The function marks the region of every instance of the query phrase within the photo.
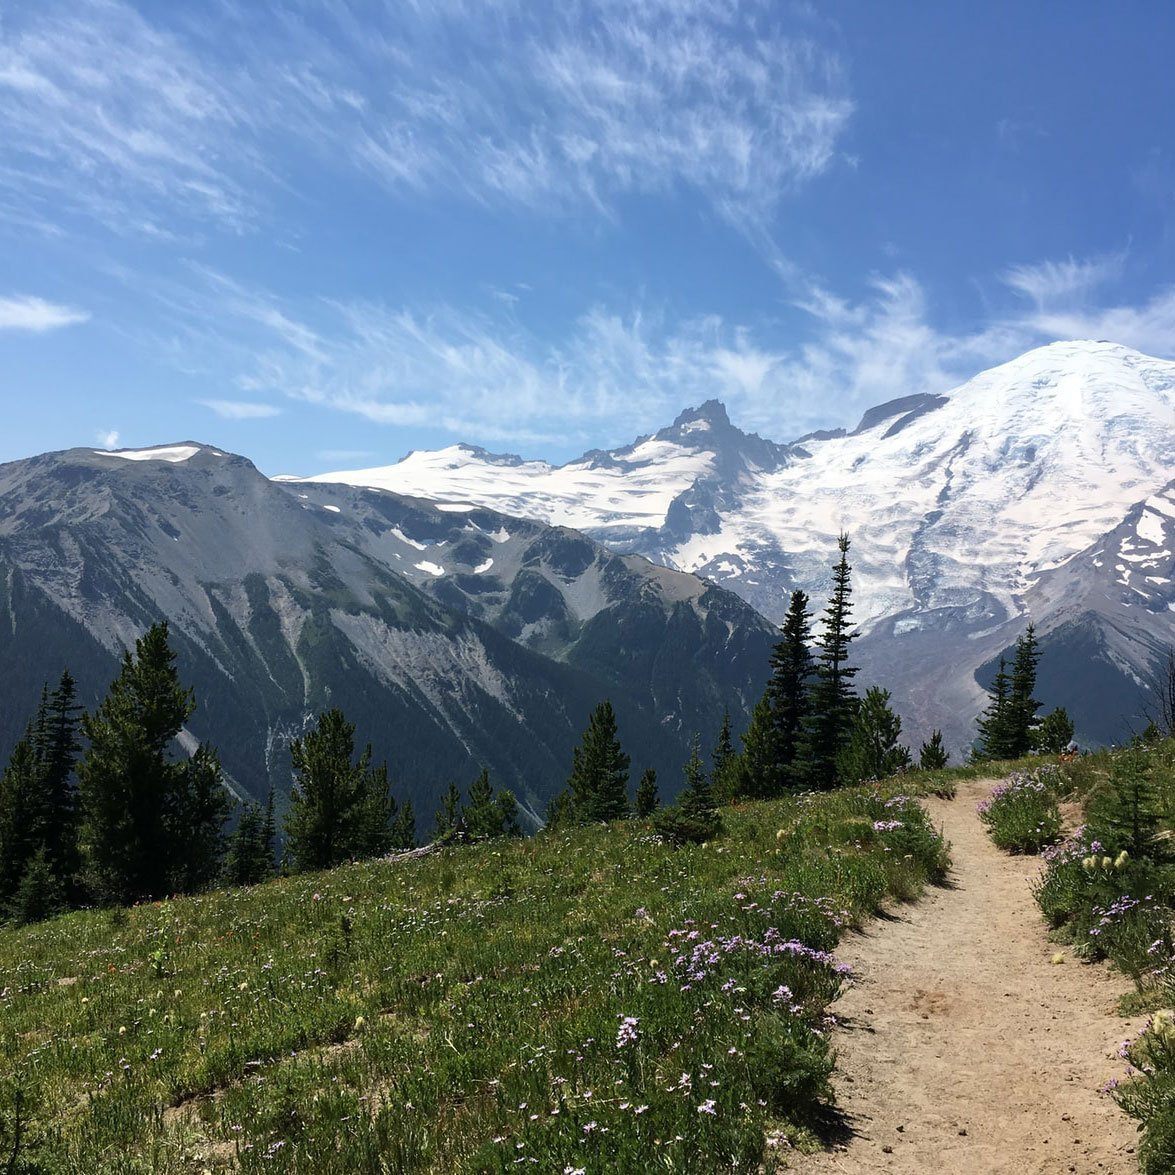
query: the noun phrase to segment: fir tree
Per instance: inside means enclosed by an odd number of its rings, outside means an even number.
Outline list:
[[[1165,840],[1159,836],[1162,826],[1156,788],[1151,778],[1151,759],[1144,751],[1129,749],[1120,752],[1113,758],[1107,787],[1096,796],[1091,806],[1091,831],[1113,851],[1127,850],[1136,860],[1166,860]]]
[[[947,766],[949,757],[943,743],[941,730],[935,729],[932,733],[930,740],[922,744],[920,750],[919,765],[922,770],[941,770]]]
[[[265,816],[263,810],[255,804],[249,804],[241,811],[237,826],[229,838],[224,862],[223,881],[230,886],[245,886],[260,883],[272,870],[272,863],[266,868],[264,842],[264,826]]]
[[[823,614],[821,635],[818,641],[815,672],[810,698],[810,711],[803,731],[801,754],[796,766],[796,776],[809,787],[828,788],[838,783],[837,762],[850,737],[856,702],[851,682],[858,669],[848,664],[850,644],[854,636],[851,625],[851,568],[847,558],[851,540],[843,533],[838,540],[840,557],[833,569],[833,587],[829,602]]]
[[[9,907],[34,856],[44,848],[42,836],[44,813],[42,778],[38,757],[34,748],[33,731],[32,726],[16,745],[0,780],[0,916]]]
[[[489,839],[503,835],[502,820],[502,811],[495,797],[488,770],[484,767],[469,789],[468,800],[464,808],[464,819],[467,832],[473,839]]]
[[[79,731],[81,708],[77,702],[76,685],[69,671],[65,669],[54,691],[43,695],[41,708],[34,726],[36,747],[41,769],[44,808],[42,838],[50,868],[67,894],[74,891],[79,867],[78,848],[78,810],[75,771],[80,749]]]
[[[857,782],[887,778],[908,766],[911,760],[909,749],[899,743],[901,719],[890,707],[890,694],[886,689],[875,686],[868,689],[857,706],[849,741],[839,758],[838,775],[843,782]]]
[[[1030,623],[1024,635],[1017,640],[1010,681],[1009,712],[1010,758],[1018,758],[1027,755],[1032,748],[1034,731],[1038,721],[1037,714],[1042,705],[1034,696],[1040,652],[1034,625]]]
[[[572,770],[568,785],[570,818],[578,823],[604,822],[624,818],[628,813],[628,787],[630,758],[623,751],[617,735],[617,724],[611,703],[605,700],[597,706],[591,715],[580,745],[574,750]]]
[[[797,590],[792,593],[780,640],[774,648],[771,659],[772,674],[767,687],[773,726],[775,767],[773,777],[761,794],[773,795],[802,782],[798,765],[805,728],[811,708],[812,663],[809,600],[805,592]]]
[[[1073,741],[1075,733],[1074,724],[1064,708],[1058,707],[1045,716],[1035,730],[1032,738],[1033,748],[1047,754],[1058,754],[1066,750]]]
[[[392,848],[399,851],[407,851],[417,847],[417,840],[416,821],[412,803],[409,798],[400,805],[393,821],[391,839]]]
[[[9,907],[9,913],[13,921],[21,925],[39,922],[62,912],[66,909],[66,893],[60,878],[55,873],[46,848],[42,846],[37,849],[28,863]]]
[[[775,731],[769,699],[765,694],[754,707],[749,726],[742,736],[743,749],[737,761],[735,795],[731,798],[766,798],[776,794],[777,766]]]
[[[672,843],[703,843],[721,832],[721,824],[710,781],[707,776],[701,758],[697,736],[694,737],[690,757],[684,768],[684,786],[674,806],[659,813],[654,823],[659,834]]]
[[[220,785],[219,766],[211,749],[202,748],[192,759],[177,761],[175,739],[196,706],[191,692],[180,684],[166,622],[154,625],[124,656],[120,671],[96,713],[82,718],[82,729],[89,745],[77,768],[82,817],[80,838],[84,872],[97,900],[124,903],[164,896],[177,884],[203,883],[214,872],[224,799],[215,794]],[[211,853],[211,861],[196,860],[198,852]]]
[[[499,789],[495,802],[498,814],[499,835],[512,837],[521,835],[522,831],[518,816],[518,803],[512,791],[508,789]]]
[[[723,802],[728,802],[735,797],[738,786],[738,755],[734,746],[730,713],[728,707],[724,712],[723,721],[712,755],[711,777],[715,795]]]
[[[643,773],[637,786],[635,798],[635,812],[638,819],[646,819],[654,814],[660,803],[657,785],[656,769],[648,768]]]
[[[448,841],[464,835],[464,824],[461,812],[461,793],[456,783],[450,783],[442,798],[442,805],[435,815],[436,839],[440,841]]]
[[[346,861],[386,852],[390,838],[390,811],[386,767],[372,769],[370,746],[355,760],[354,728],[337,708],[321,714],[315,729],[291,744],[291,756],[295,777],[290,807],[286,817],[287,848],[295,870],[301,871],[331,868]]]
[[[1012,715],[1010,703],[1010,681],[1005,658],[1001,657],[998,670],[992,686],[988,692],[989,701],[978,722],[978,738],[973,758],[981,760],[1013,758],[1014,732],[1012,728]]]

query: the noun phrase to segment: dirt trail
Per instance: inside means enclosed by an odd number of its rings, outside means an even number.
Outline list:
[[[934,819],[951,843],[954,888],[930,890],[921,901],[842,943],[841,956],[854,965],[860,980],[835,1007],[846,1026],[835,1035],[838,1055],[837,1095],[854,1135],[843,1147],[795,1162],[798,1173],[886,1172],[949,1175],[1137,1172],[1135,1126],[1098,1088],[1125,1069],[1116,1047],[1144,1021],[1118,1018],[1114,1004],[1129,984],[1105,968],[1082,965],[1066,951],[1063,965],[1050,962],[1058,948],[1048,942],[1029,888],[1040,861],[1004,855],[989,842],[975,809],[994,784],[989,780],[962,783],[956,801],[928,801]]]

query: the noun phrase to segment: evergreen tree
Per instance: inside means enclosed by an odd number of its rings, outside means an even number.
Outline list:
[[[610,701],[604,701],[597,706],[591,715],[580,746],[574,749],[571,775],[568,783],[570,818],[578,823],[604,822],[624,818],[628,813],[628,787],[630,758],[623,751],[618,738],[615,715]]]
[[[943,743],[941,730],[935,729],[929,741],[922,744],[920,750],[919,765],[922,770],[939,770],[947,766],[949,757]]]
[[[54,692],[43,687],[36,715],[14,750],[8,767],[0,778],[0,910],[14,900],[23,878],[38,853],[44,854],[44,866],[52,875],[54,892],[62,893],[64,903],[76,896],[77,854],[77,814],[73,776],[78,750],[78,711],[73,680],[66,671]]]
[[[42,833],[44,814],[42,776],[33,741],[33,728],[31,727],[16,745],[0,780],[0,917],[10,908],[32,859],[44,848]]]
[[[337,708],[322,713],[315,729],[291,744],[291,755],[295,778],[290,807],[286,819],[287,848],[295,870],[302,871],[330,868],[349,860],[386,852],[390,837],[390,809],[386,767],[372,769],[370,746],[355,760],[354,728]]]
[[[1013,758],[1014,736],[1010,698],[1010,681],[1005,658],[1001,657],[998,670],[992,686],[988,692],[989,701],[978,722],[978,737],[973,757],[980,760]]]
[[[442,805],[435,815],[436,839],[440,841],[448,841],[464,834],[464,824],[461,809],[461,793],[456,783],[451,783],[442,798]]]
[[[1011,675],[1009,705],[1010,757],[1015,758],[1027,755],[1032,748],[1035,729],[1038,721],[1037,714],[1042,705],[1034,696],[1040,652],[1034,625],[1030,623],[1024,635],[1017,640]]]
[[[657,778],[655,769],[649,768],[644,771],[637,786],[635,798],[635,812],[638,819],[646,819],[654,814],[660,803],[657,785]]]
[[[838,540],[840,557],[833,569],[833,586],[829,602],[823,614],[821,635],[817,643],[816,667],[810,698],[810,710],[804,726],[800,758],[796,766],[796,776],[811,788],[830,788],[838,782],[837,766],[840,755],[850,738],[856,703],[851,681],[858,669],[848,664],[850,644],[855,635],[851,626],[851,568],[847,558],[850,542],[847,535],[841,534]]]
[[[520,836],[522,831],[518,816],[518,803],[512,791],[508,789],[502,789],[498,791],[495,803],[498,811],[498,825],[501,836]]]
[[[89,745],[77,768],[82,818],[80,836],[84,873],[98,901],[125,903],[164,896],[177,884],[202,883],[215,872],[218,839],[223,818],[223,798],[215,794],[220,785],[219,763],[210,748],[201,748],[193,758],[175,761],[176,737],[196,706],[192,694],[179,680],[166,622],[154,625],[124,656],[119,673],[96,713],[82,718],[82,729]],[[197,853],[211,853],[210,861],[198,860]]]
[[[417,847],[417,836],[415,815],[411,800],[405,800],[398,809],[392,825],[391,843],[393,849],[400,851],[407,851]]]
[[[1166,860],[1166,840],[1159,836],[1162,826],[1156,788],[1151,778],[1151,760],[1144,750],[1128,749],[1117,753],[1112,761],[1108,786],[1095,796],[1091,809],[1090,830],[1113,851],[1127,850],[1134,859]]]
[[[735,794],[732,798],[766,798],[777,794],[777,760],[774,723],[769,699],[765,694],[754,707],[749,726],[742,736],[743,748],[737,763]]]
[[[909,749],[899,743],[901,720],[890,707],[890,694],[886,689],[875,686],[868,689],[857,706],[849,741],[839,758],[838,775],[843,782],[857,782],[887,778],[908,766],[911,760]]]
[[[805,728],[811,708],[812,663],[809,600],[805,592],[797,590],[792,593],[789,608],[782,627],[782,637],[773,650],[771,661],[772,673],[767,689],[773,723],[775,769],[773,777],[762,794],[774,795],[802,782],[798,765]]]
[[[53,869],[46,847],[40,846],[28,863],[9,907],[10,917],[18,924],[23,925],[41,921],[66,910],[66,894],[63,884]]]
[[[1058,707],[1044,717],[1034,732],[1032,740],[1034,749],[1047,754],[1058,754],[1066,750],[1074,738],[1075,730],[1074,724],[1064,708]]]
[[[80,749],[79,731],[81,708],[77,703],[76,684],[69,671],[65,669],[55,690],[42,696],[42,704],[34,725],[34,737],[41,770],[44,808],[42,838],[50,868],[67,894],[74,892],[79,867],[78,846],[78,810],[75,771]]]
[[[223,880],[226,885],[238,887],[257,884],[266,877],[263,859],[264,814],[261,808],[255,804],[247,804],[241,812],[237,826],[228,839],[223,872]]]
[[[499,810],[496,804],[488,769],[483,768],[469,789],[468,798],[463,812],[466,829],[471,837],[477,839],[487,839],[499,834]]]
[[[659,834],[672,843],[703,843],[718,834],[722,828],[712,789],[701,759],[697,736],[694,737],[690,757],[684,768],[684,786],[674,806],[659,813],[654,823]]]
[[[728,707],[724,711],[723,722],[712,755],[712,767],[711,776],[715,795],[722,802],[728,802],[735,797],[738,786],[738,755],[734,746],[730,713]]]
[[[364,796],[359,815],[359,825],[351,854],[351,858],[364,859],[385,855],[392,849],[392,828],[396,815],[396,804],[391,792],[386,763],[368,770],[364,779]],[[368,745],[364,756],[370,759],[372,749]]]

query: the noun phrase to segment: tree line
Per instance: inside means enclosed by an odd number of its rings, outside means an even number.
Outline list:
[[[82,713],[73,676],[66,669],[55,689],[44,688],[34,716],[0,776],[0,919],[29,922],[78,906],[127,904],[224,885],[252,885],[276,873],[278,830],[272,789],[265,804],[233,804],[216,749],[203,743],[186,755],[178,741],[196,707],[195,695],[180,680],[166,622],[155,625],[127,651],[105,698],[92,713]],[[330,868],[348,861],[416,847],[417,838],[412,801],[396,802],[385,764],[374,765],[370,745],[356,755],[354,727],[337,708],[320,715],[314,727],[291,743],[292,792],[283,824],[284,846],[280,868],[293,872]],[[477,839],[518,833],[517,806],[509,791],[494,792],[486,770],[472,784],[466,805],[453,784],[436,819],[441,839]]]
[[[203,743],[184,755],[177,742],[196,706],[194,693],[181,684],[166,622],[160,622],[125,653],[117,676],[94,713],[83,713],[68,670],[54,689],[44,689],[35,715],[0,778],[0,917],[28,922],[79,905],[129,903],[226,885],[253,885],[278,871],[278,827],[272,789],[265,804],[233,805],[215,748]],[[770,677],[736,749],[729,709],[725,712],[707,770],[696,733],[675,804],[662,809],[655,770],[646,768],[629,800],[631,759],[622,748],[611,702],[595,707],[573,756],[566,787],[548,805],[547,826],[557,828],[629,818],[652,819],[657,832],[672,842],[704,841],[721,830],[720,805],[883,778],[914,765],[887,690],[875,685],[858,696],[854,683],[850,539],[842,534],[817,637],[808,595],[794,590],[770,660]],[[416,819],[411,800],[396,801],[385,764],[374,764],[370,745],[356,754],[355,727],[333,708],[291,744],[292,784],[280,868],[292,872],[322,869],[417,846]],[[1018,758],[1032,751],[1059,751],[1071,742],[1074,727],[1062,708],[1041,719],[1034,694],[1040,649],[1031,624],[1017,643],[1011,665],[1001,658],[972,754],[976,758]],[[519,810],[511,791],[495,790],[484,768],[464,795],[451,783],[435,816],[436,841],[447,843],[520,835]],[[938,730],[920,748],[919,767],[938,770],[949,762]]]

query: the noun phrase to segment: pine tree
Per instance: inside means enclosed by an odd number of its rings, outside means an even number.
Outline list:
[[[722,802],[728,802],[734,798],[738,787],[738,755],[734,746],[730,713],[728,707],[724,712],[723,721],[712,755],[711,777],[715,796]]]
[[[265,817],[261,808],[255,804],[247,804],[241,813],[236,828],[229,838],[224,864],[223,879],[226,885],[237,887],[256,884],[265,879],[263,839]]]
[[[501,836],[520,836],[522,831],[518,816],[518,803],[512,791],[508,789],[499,789],[495,802],[498,813],[498,825]]]
[[[630,759],[623,751],[618,738],[615,715],[610,701],[604,701],[597,706],[591,715],[580,745],[574,750],[572,770],[568,785],[570,818],[578,823],[604,822],[624,818],[628,813],[628,786]]]
[[[487,839],[502,835],[501,818],[501,810],[495,798],[488,770],[484,767],[470,787],[467,802],[464,808],[465,827],[470,836],[475,839]]]
[[[44,848],[42,834],[44,813],[42,779],[38,757],[34,748],[32,726],[16,745],[0,780],[0,917],[9,908],[35,855]]]
[[[407,851],[417,847],[417,836],[415,815],[411,800],[406,800],[399,807],[393,822],[391,840],[392,848],[399,851]]]
[[[672,843],[703,843],[721,832],[721,824],[710,781],[707,776],[702,762],[698,740],[695,735],[692,745],[690,757],[684,768],[684,786],[674,806],[659,813],[654,823],[659,834]]]
[[[69,671],[65,669],[55,690],[42,696],[42,705],[34,725],[36,748],[41,768],[44,810],[42,838],[50,868],[67,894],[74,892],[79,867],[78,846],[78,810],[75,771],[80,749],[79,731],[81,708],[77,702],[76,685]]]
[[[655,769],[649,768],[644,771],[637,786],[635,798],[635,812],[638,819],[646,819],[653,815],[660,803],[657,785],[657,778]]]
[[[1044,717],[1034,732],[1032,741],[1034,749],[1047,754],[1058,754],[1066,750],[1073,741],[1075,733],[1074,724],[1064,708],[1058,707]]]
[[[173,777],[173,787],[168,797],[165,819],[172,851],[169,873],[169,889],[189,893],[205,889],[213,883],[219,875],[225,847],[223,829],[231,808],[217,754],[210,746],[202,744],[187,762],[178,765]]]
[[[922,770],[940,770],[947,766],[949,757],[943,743],[941,730],[935,729],[932,733],[930,740],[922,744],[920,750],[919,765]]]
[[[1001,657],[998,671],[991,688],[988,692],[989,701],[978,722],[978,737],[973,757],[978,760],[1003,759],[1014,757],[1012,753],[1014,739],[1010,701],[1010,681],[1005,658]]]
[[[372,769],[370,746],[355,760],[354,728],[337,708],[322,713],[315,729],[291,744],[291,757],[296,778],[286,821],[287,848],[296,871],[331,868],[348,860],[371,856],[386,851],[390,838],[390,810],[386,767]]]
[[[37,849],[28,863],[9,907],[9,913],[13,921],[20,925],[39,922],[62,912],[66,909],[66,893],[63,885],[53,868],[46,849],[43,845]]]
[[[350,857],[357,859],[367,859],[387,854],[392,847],[392,828],[396,815],[396,804],[391,792],[386,763],[368,770],[363,780],[364,794],[359,813],[359,822]],[[369,745],[365,751],[365,758],[370,759],[372,750]]]
[[[1156,788],[1151,777],[1151,760],[1144,750],[1128,749],[1117,753],[1112,761],[1108,786],[1093,799],[1089,830],[1100,839],[1113,851],[1127,850],[1134,859],[1165,860],[1168,855],[1165,840],[1157,835],[1163,830]]]
[[[80,845],[86,877],[98,901],[126,903],[163,896],[176,884],[211,876],[215,863],[197,862],[192,843],[213,854],[223,810],[214,792],[219,786],[219,766],[208,747],[189,760],[176,761],[176,737],[196,706],[192,694],[179,680],[166,622],[154,625],[124,656],[119,673],[97,711],[82,718],[82,729],[89,745],[77,768],[81,814]]]
[[[838,782],[837,765],[839,757],[850,737],[856,702],[851,680],[858,670],[848,663],[850,645],[855,635],[851,626],[851,568],[847,558],[851,540],[842,533],[837,541],[840,557],[833,569],[833,587],[829,602],[823,614],[822,630],[817,645],[816,667],[810,698],[810,711],[803,731],[801,752],[796,767],[796,775],[805,785],[816,788],[830,788]]]
[[[1027,755],[1032,748],[1034,731],[1037,723],[1037,713],[1042,704],[1034,698],[1040,652],[1034,625],[1030,623],[1024,635],[1017,640],[1011,675],[1009,705],[1010,758],[1017,758]]]
[[[43,687],[36,715],[14,749],[8,768],[0,778],[0,909],[14,898],[33,859],[41,852],[55,888],[66,903],[76,895],[77,855],[77,813],[73,775],[78,751],[78,712],[73,681],[67,671],[53,693]]]
[[[743,749],[737,761],[735,795],[731,798],[766,798],[777,794],[777,761],[775,731],[769,699],[765,694],[754,707],[749,726],[742,736]]]
[[[451,783],[442,798],[442,805],[435,815],[436,839],[440,841],[448,841],[463,835],[465,830],[461,809],[461,793],[456,783]]]
[[[773,776],[763,794],[775,795],[802,782],[797,761],[800,757],[805,727],[811,708],[812,665],[809,599],[803,591],[793,591],[783,626],[781,639],[774,648],[771,659],[772,674],[767,689],[773,722],[775,766]]]
[[[890,694],[886,689],[875,686],[868,689],[857,706],[849,741],[839,758],[838,775],[843,782],[857,782],[887,778],[908,766],[911,760],[909,749],[899,743],[901,719],[890,707]]]

